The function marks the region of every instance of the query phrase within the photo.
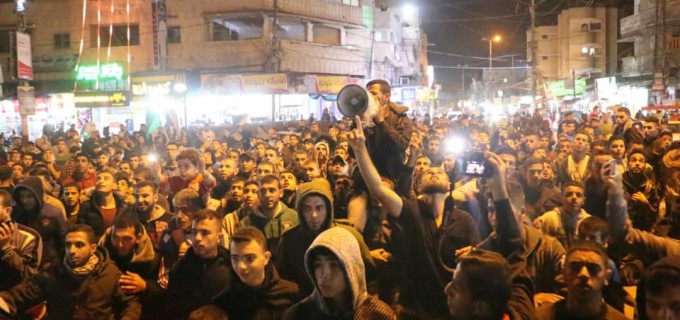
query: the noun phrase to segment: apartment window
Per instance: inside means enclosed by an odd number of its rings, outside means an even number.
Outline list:
[[[181,43],[181,28],[178,26],[169,26],[167,29],[167,43],[172,44],[177,44]]]
[[[582,47],[581,52],[581,57],[591,57],[600,56],[602,53],[602,51],[600,47]]]
[[[263,37],[263,29],[264,19],[261,15],[257,17],[245,17],[229,19],[213,19],[211,22],[211,41],[231,41],[253,39],[259,39]]]
[[[548,57],[546,56],[542,56],[542,60],[548,60]]]
[[[0,30],[0,53],[10,53],[10,31],[8,30]]]
[[[542,39],[545,39],[543,40],[548,39],[548,35],[543,34],[542,37]]]
[[[110,33],[109,26],[101,26],[100,28],[101,46],[104,47],[108,46],[110,41],[111,47],[128,46],[127,31],[127,25],[113,25],[113,33]],[[140,38],[139,25],[130,25],[130,45],[135,46],[140,45]],[[97,27],[95,26],[91,28],[91,47],[97,47]]]
[[[342,0],[342,4],[347,5],[354,6],[358,6],[360,5],[359,0]]]
[[[70,48],[70,34],[68,33],[56,33],[58,34],[54,34],[54,45],[55,49],[66,49]]]
[[[334,28],[321,25],[313,25],[313,42],[316,43],[332,45],[341,45],[341,30],[337,28]]]
[[[306,28],[305,23],[299,20],[283,18],[279,18],[277,23],[276,34],[279,39],[293,40],[298,41],[306,41]]]
[[[598,31],[602,30],[602,23],[600,22],[591,22],[589,25],[590,32],[591,31]]]

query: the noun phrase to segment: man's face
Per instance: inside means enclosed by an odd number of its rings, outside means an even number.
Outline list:
[[[628,160],[628,166],[629,168],[633,173],[640,174],[643,172],[646,166],[646,160],[644,155],[640,153],[635,153],[631,155],[630,156]]]
[[[575,214],[579,212],[584,204],[585,200],[584,190],[582,188],[575,186],[568,186],[563,190],[562,194],[564,198],[564,211],[571,214]]]
[[[231,258],[231,264],[234,271],[245,285],[252,287],[258,287],[263,284],[265,277],[265,267],[269,262],[272,254],[268,251],[264,250],[261,245],[254,241],[232,241],[230,246]]]
[[[267,149],[265,152],[264,157],[264,159],[270,162],[275,163],[277,162],[277,158],[278,156],[276,151],[271,149]]]
[[[586,152],[589,148],[589,139],[587,135],[583,134],[576,134],[574,138],[573,145],[573,152]]]
[[[134,157],[130,157],[130,163],[132,170],[136,170],[139,167],[140,163],[140,157],[136,156],[132,156]]]
[[[298,136],[294,135],[290,135],[289,138],[290,145],[297,146],[299,144],[299,140]]]
[[[291,173],[290,172],[286,172],[281,174],[281,179],[280,177],[283,191],[284,190],[291,191],[295,191],[297,187],[297,180],[295,176]]]
[[[617,125],[624,125],[630,118],[626,113],[621,111],[622,112],[617,111],[616,114]]]
[[[538,136],[534,135],[528,135],[526,139],[526,147],[528,151],[532,151],[533,150],[539,146],[540,140]]]
[[[303,216],[306,223],[310,230],[318,232],[321,231],[325,224],[328,214],[328,209],[326,203],[322,197],[314,195],[310,195],[304,199],[302,206]]]
[[[307,173],[308,178],[311,182],[311,179],[321,176],[319,166],[315,163],[308,163],[304,165],[304,168]]]
[[[57,144],[57,148],[58,152],[65,152],[67,149],[67,145],[65,141],[63,140],[59,140]]]
[[[257,172],[258,176],[262,177],[268,175],[272,175],[274,172],[274,168],[269,164],[263,164],[265,163],[258,165]]]
[[[13,179],[17,180],[21,178],[23,175],[23,171],[24,171],[22,166],[17,164],[12,167],[13,175]]]
[[[256,146],[256,147],[258,158],[260,158],[260,159],[264,157],[266,148],[264,144],[261,143]]]
[[[64,190],[64,201],[67,206],[72,207],[78,204],[79,202],[79,196],[80,196],[77,188],[75,187],[66,187]]]
[[[237,172],[237,168],[236,164],[233,160],[229,159],[225,159],[221,161],[220,162],[219,172],[221,180],[227,180],[232,178]]]
[[[259,203],[259,187],[255,184],[249,184],[249,185],[243,188],[242,194],[242,198],[243,204],[245,207],[252,208],[258,205]]]
[[[157,200],[157,195],[154,191],[152,187],[148,186],[145,186],[141,188],[137,188],[135,196],[136,196],[137,205],[137,209],[141,212],[150,212],[154,207]]]
[[[98,164],[100,166],[104,166],[108,164],[108,157],[104,154],[100,155],[96,158],[97,165]]]
[[[278,182],[274,181],[269,183],[261,183],[259,190],[259,199],[260,205],[263,209],[267,209],[271,210],[276,208],[282,195],[282,191],[280,187]]]
[[[84,156],[78,156],[76,159],[76,171],[81,174],[86,174],[88,171],[90,167],[90,163],[88,158]]]
[[[592,175],[598,178],[601,178],[601,170],[603,165],[607,162],[612,160],[613,159],[611,155],[597,155],[591,160],[591,164],[590,168],[591,172]]]
[[[347,281],[342,263],[335,256],[321,255],[317,255],[312,262],[312,266],[315,278],[319,291],[324,298],[331,298],[338,297],[343,294],[347,289]]]
[[[419,174],[423,172],[426,169],[430,167],[430,160],[424,157],[419,157],[416,161],[414,172],[415,174]]]
[[[239,157],[240,155],[238,151],[234,150],[230,151],[229,151],[228,155],[229,159],[233,160],[235,164],[236,163],[239,163]]]
[[[573,297],[576,301],[585,302],[591,301],[601,293],[603,287],[607,285],[607,273],[606,264],[602,256],[595,252],[591,251],[580,250],[572,252],[568,257],[565,264],[564,273],[565,280],[570,298]]]
[[[342,158],[343,160],[347,161],[348,156],[347,151],[343,148],[336,148],[334,152],[334,156],[338,156]]]
[[[230,190],[229,191],[229,197],[231,200],[240,201],[243,194],[244,183],[242,182],[234,182],[231,186]]]
[[[419,184],[422,192],[428,192],[428,190],[439,192],[447,192],[450,187],[450,182],[448,176],[444,170],[440,168],[434,167],[430,167],[423,172],[420,179]]]
[[[297,153],[299,154],[295,154],[295,159],[296,163],[300,166],[304,166],[304,164],[308,159],[307,154],[305,153]]]
[[[563,155],[567,155],[571,154],[572,148],[572,142],[567,140],[565,140],[559,143],[559,153]]]
[[[332,137],[336,137],[339,132],[337,128],[335,127],[330,127],[329,130],[329,135]]]
[[[85,265],[88,261],[91,255],[95,254],[97,246],[95,243],[90,243],[85,232],[71,232],[66,235],[65,244],[65,252],[72,267],[79,267]]]
[[[472,314],[472,306],[474,301],[472,297],[469,289],[466,284],[465,276],[461,268],[456,268],[453,274],[452,281],[448,283],[445,288],[445,292],[447,296],[447,304],[449,307],[449,313],[455,318],[461,318]]]
[[[23,166],[27,168],[32,166],[33,164],[33,157],[34,156],[26,154],[28,155],[24,155],[21,160]]]
[[[676,320],[680,319],[680,286],[674,285],[668,285],[661,294],[655,294],[649,291],[645,291],[646,302],[645,303],[645,310],[648,320]]]
[[[167,146],[166,152],[168,159],[169,160],[174,161],[177,155],[178,151],[178,146],[173,144],[171,144]]]
[[[141,237],[141,233],[139,236],[135,233],[135,227],[117,228],[112,226],[111,238],[110,240],[115,252],[117,256],[124,257],[130,255],[139,242]]]
[[[19,194],[18,201],[19,199],[19,204],[23,209],[28,210],[32,210],[36,208],[37,208],[38,204],[37,198],[33,192],[24,188],[23,188],[19,190]]]
[[[383,93],[381,89],[381,85],[379,84],[374,84],[367,88],[367,89],[371,95],[377,99],[381,106],[386,105],[390,100],[390,94],[388,93]]]
[[[542,163],[535,163],[530,165],[527,169],[527,177],[526,175],[527,183],[531,188],[536,188],[540,186],[541,178],[543,174],[544,169]]]
[[[503,161],[507,168],[508,172],[515,172],[516,168],[516,157],[510,154],[501,154],[497,156]]]
[[[613,140],[610,147],[610,152],[614,158],[619,159],[623,159],[624,156],[626,151],[624,140]]]
[[[113,192],[114,189],[115,191],[116,183],[114,178],[110,173],[106,172],[100,172],[96,177],[96,190],[99,192],[104,193],[108,193]]]
[[[643,132],[645,136],[651,136],[655,135],[658,131],[658,124],[654,122],[649,121],[645,121],[644,124],[643,128]]]
[[[331,176],[336,177],[342,174],[343,174],[345,167],[343,164],[336,162],[334,162],[329,165],[328,169]]]
[[[435,154],[439,153],[441,149],[440,146],[441,142],[438,140],[431,140],[429,144],[428,149],[431,154]]]
[[[12,209],[11,205],[6,207],[1,204],[3,203],[0,203],[0,222],[3,222],[11,220],[11,215]]]
[[[193,221],[192,224],[191,231],[192,247],[197,255],[202,258],[210,258],[216,256],[220,245],[222,235],[221,232],[221,222],[213,219],[206,219],[199,222]]]
[[[250,159],[244,159],[241,163],[241,170],[244,172],[252,172],[255,166],[255,161]]]
[[[310,127],[310,131],[313,133],[318,133],[319,131],[319,125],[317,123],[313,123]]]
[[[335,183],[334,188],[334,195],[336,198],[344,198],[349,192],[352,186],[352,181],[348,178],[344,177],[340,177]]]
[[[10,162],[16,164],[20,163],[21,159],[21,156],[19,152],[11,152],[10,155]]]

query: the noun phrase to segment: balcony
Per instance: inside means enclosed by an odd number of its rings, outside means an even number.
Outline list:
[[[642,29],[653,27],[658,19],[656,15],[656,6],[651,6],[637,14],[622,18],[620,22],[621,26],[620,29],[622,38],[626,38],[634,36],[639,36]],[[666,23],[680,23],[680,0],[670,0],[666,5]]]
[[[367,73],[368,55],[364,50],[358,49],[350,49],[344,47],[288,40],[281,40],[280,45],[283,58],[282,58],[280,70],[284,72],[314,73],[327,74],[348,75],[352,76],[365,77]]]

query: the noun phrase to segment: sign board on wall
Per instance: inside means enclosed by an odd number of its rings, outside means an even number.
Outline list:
[[[130,96],[129,92],[119,91],[115,92],[75,92],[74,103],[76,108],[85,108],[108,107],[128,107],[130,104]]]
[[[20,109],[20,115],[35,115],[36,111],[35,104],[35,88],[31,86],[18,86],[17,89],[17,93]]]
[[[32,52],[31,51],[31,39],[29,34],[18,32],[16,32],[16,40],[17,62],[17,78],[25,80],[33,80]]]
[[[166,4],[166,0],[152,0],[152,27],[153,43],[154,57],[153,64],[154,70],[162,70],[166,68],[167,48],[167,43]]]
[[[247,94],[258,93],[262,94],[285,93],[289,92],[288,79],[287,74],[244,74],[240,75],[218,74],[201,75],[202,89],[213,94]]]

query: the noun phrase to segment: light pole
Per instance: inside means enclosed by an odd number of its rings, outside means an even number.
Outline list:
[[[184,120],[185,128],[188,128],[188,118],[186,102],[186,92],[187,88],[186,84],[182,83],[176,83],[173,89],[178,93],[182,95],[184,112]]]
[[[493,65],[492,63],[493,57],[493,42],[500,42],[502,38],[498,35],[495,35],[495,36],[487,38],[482,38],[483,41],[487,41],[489,46],[489,69],[492,69]]]

